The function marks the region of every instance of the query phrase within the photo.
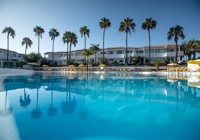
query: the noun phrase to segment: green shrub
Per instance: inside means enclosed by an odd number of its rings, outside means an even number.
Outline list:
[[[27,63],[28,62],[38,62],[40,59],[41,58],[43,57],[39,54],[39,55],[33,52],[29,54],[26,56]]]
[[[18,60],[16,63],[16,67],[22,67],[22,66],[27,64],[27,61],[23,60]]]
[[[41,57],[38,61],[37,63],[41,64],[40,65],[40,66],[44,65],[48,65],[49,67],[50,64],[45,58]]]

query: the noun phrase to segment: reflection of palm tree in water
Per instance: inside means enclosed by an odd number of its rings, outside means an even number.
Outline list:
[[[74,112],[76,108],[76,103],[75,96],[72,101],[71,96],[71,81],[68,79],[66,79],[66,101],[63,101],[61,107],[64,114],[69,114],[74,113]]]
[[[25,90],[25,86],[24,89],[24,99],[21,95],[19,101],[21,106],[25,108],[31,103],[30,96],[31,95],[27,95]]]
[[[50,116],[55,116],[57,113],[57,107],[56,109],[53,105],[53,82],[52,80],[51,87],[51,102],[48,109],[47,114]]]
[[[176,97],[176,108],[175,109],[171,108],[169,109],[170,113],[171,116],[174,121],[182,121],[184,118],[184,114],[186,111],[180,108],[179,103],[179,96],[178,83],[174,83],[175,87]]]
[[[101,89],[102,97],[102,108],[101,117],[99,118],[99,122],[104,125],[110,124],[109,123],[109,121],[107,117],[106,118],[105,109],[105,88],[107,84],[107,80],[101,80],[101,84],[102,88],[101,86],[102,91]]]
[[[38,104],[39,93],[38,92],[38,87],[37,90],[37,95],[36,108],[33,110],[31,114],[32,118],[37,119],[42,117],[42,113]]]
[[[125,80],[125,86],[124,84],[125,88],[125,99],[126,97],[125,101],[126,99],[125,103],[126,105],[125,104],[126,112],[126,116],[128,112],[127,108],[128,104],[127,105],[128,99],[127,98],[128,94],[128,90],[127,92],[128,88],[128,80]]]
[[[12,113],[13,112],[13,108],[11,104],[10,105],[8,109],[7,106],[7,94],[8,96],[7,87],[7,82],[6,84],[6,89],[5,100],[4,109],[2,110],[0,110],[0,115],[5,116],[6,116]]]
[[[87,115],[88,117],[88,109],[85,108],[85,95],[83,95],[84,97],[84,101],[83,106],[80,110],[79,118],[84,121],[86,118]]]
[[[88,111],[85,107],[85,93],[83,94],[84,100],[83,107],[81,107],[79,115],[79,118],[84,121],[86,118],[87,115],[88,117]],[[87,74],[87,78],[86,81],[87,79],[86,84],[86,89],[89,89],[88,88],[88,72]],[[88,90],[86,90],[86,91],[87,91]]]

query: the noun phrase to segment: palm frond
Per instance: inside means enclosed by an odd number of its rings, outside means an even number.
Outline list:
[[[42,34],[46,32],[44,30],[41,26],[37,26],[33,29],[33,33],[34,31],[36,36],[40,36],[42,39]]]
[[[53,40],[57,37],[59,36],[59,31],[58,33],[57,29],[53,28],[51,30],[50,28],[49,35],[51,38],[51,40]]]
[[[102,29],[106,29],[111,26],[111,23],[109,19],[104,17],[103,17],[99,23],[100,28]]]
[[[14,28],[9,27],[5,27],[2,32],[3,33],[7,33],[8,37],[10,35],[13,39],[15,36],[16,35],[14,30],[12,29]]]
[[[119,31],[121,32],[125,32],[131,34],[131,31],[135,31],[136,24],[134,22],[132,18],[131,20],[128,16],[127,18],[125,18],[123,22],[120,23]]]

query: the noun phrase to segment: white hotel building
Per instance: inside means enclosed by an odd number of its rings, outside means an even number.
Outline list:
[[[21,54],[14,51],[9,50],[8,53],[8,58],[9,60],[8,61],[12,62],[11,61],[15,63],[17,60],[23,60],[24,56],[24,54]],[[3,63],[7,61],[7,49],[0,48],[0,67],[3,67]]]
[[[175,56],[176,50],[175,44],[170,44],[166,45],[156,46],[151,46],[151,59],[152,61],[157,60],[168,61],[172,62],[175,60]],[[120,64],[124,64],[125,60],[125,47],[113,47],[111,48],[105,48],[104,53],[105,54],[104,57],[107,58],[110,63],[114,62],[114,61]],[[143,58],[143,59],[145,63],[145,59],[148,59],[149,53],[148,46],[144,46],[146,47],[128,47],[128,58],[133,57],[137,57],[139,56]],[[54,57],[54,61],[56,61],[58,65],[64,65],[66,64],[67,54],[66,56],[67,53],[63,51],[64,52],[55,52],[53,53]],[[82,51],[84,50],[74,50],[76,51],[72,51],[71,58],[71,59],[73,62],[82,63],[84,56],[82,55]],[[103,51],[101,48],[101,50],[97,52],[96,57],[96,61],[99,62],[102,58]],[[44,52],[44,57],[49,61],[53,60],[52,59],[52,52],[46,52],[45,54]],[[183,58],[183,52],[182,52],[179,47],[178,58],[179,61],[182,56]],[[92,61],[90,60],[95,58],[95,56],[94,55],[93,55],[89,57],[89,61]]]

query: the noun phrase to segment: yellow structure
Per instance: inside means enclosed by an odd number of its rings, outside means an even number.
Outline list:
[[[192,60],[188,61],[188,70],[192,72],[200,72],[200,60]]]

